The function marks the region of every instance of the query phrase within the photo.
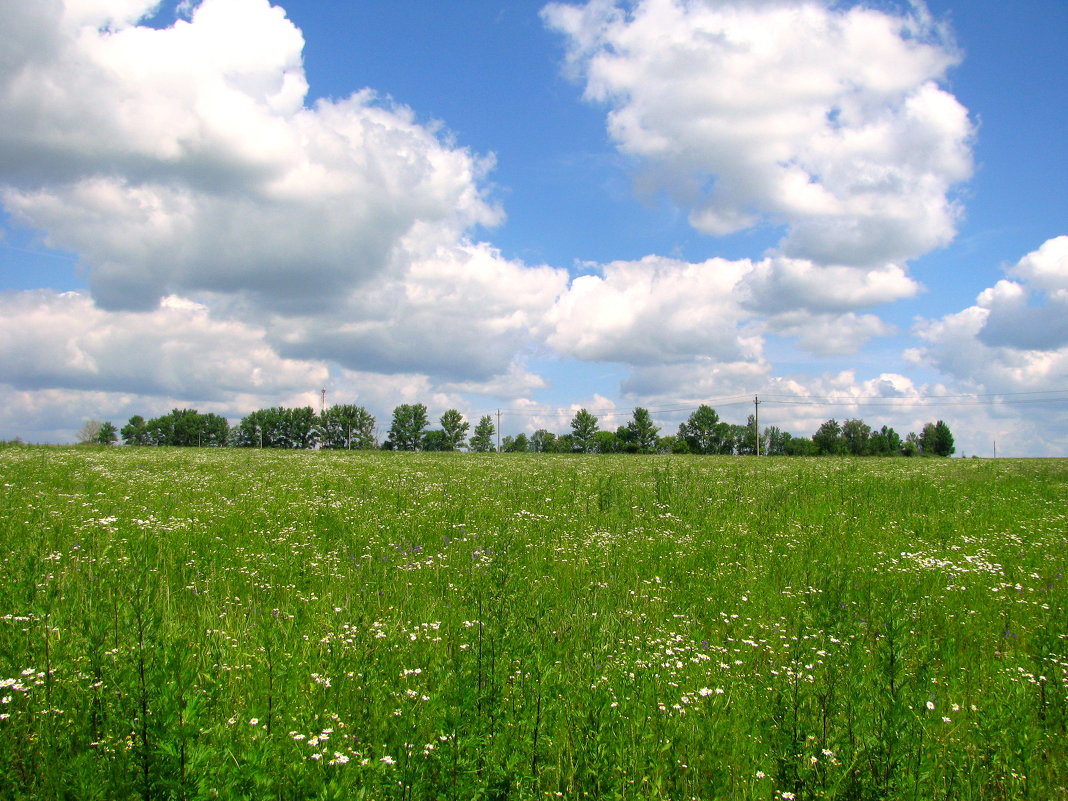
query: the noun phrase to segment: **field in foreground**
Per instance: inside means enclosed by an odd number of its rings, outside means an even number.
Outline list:
[[[314,453],[198,450],[6,448],[0,452],[0,790],[4,798],[495,799],[1067,799],[1068,776],[1068,461],[871,460]]]

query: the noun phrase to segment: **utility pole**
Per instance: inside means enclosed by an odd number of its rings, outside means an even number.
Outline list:
[[[322,387],[321,392],[320,415],[321,415],[325,412],[326,404],[326,397],[327,389]]]
[[[755,413],[754,418],[756,454],[759,458],[760,452],[759,406],[760,401],[756,394],[754,398]]]
[[[499,408],[496,413],[497,419],[496,435],[497,443],[497,452],[500,452],[500,423],[501,413]]]

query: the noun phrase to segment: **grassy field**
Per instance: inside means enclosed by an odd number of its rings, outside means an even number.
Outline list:
[[[1068,461],[772,459],[701,457],[596,457],[11,447],[0,453],[0,797],[14,799],[427,799],[1068,799]]]

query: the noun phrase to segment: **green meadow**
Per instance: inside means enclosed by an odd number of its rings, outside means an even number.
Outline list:
[[[866,799],[1068,799],[1068,461],[432,454],[186,449],[6,447],[0,452],[0,797],[7,799]]]

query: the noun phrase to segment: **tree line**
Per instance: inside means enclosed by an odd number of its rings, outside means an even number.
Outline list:
[[[296,449],[326,449],[497,452],[497,430],[490,415],[482,416],[474,429],[457,409],[449,409],[438,419],[439,428],[432,428],[425,404],[401,404],[393,410],[391,424],[384,441],[378,442],[375,417],[362,406],[341,404],[317,414],[312,407],[263,409],[252,412],[233,427],[219,415],[184,408],[149,420],[135,414],[120,431],[110,422],[89,421],[79,434],[80,441],[113,445],[120,436],[125,445],[146,446],[254,447]],[[953,435],[944,420],[925,424],[920,433],[911,432],[904,438],[885,424],[877,431],[860,419],[826,420],[811,437],[796,437],[771,425],[759,431],[753,414],[744,425],[723,422],[713,408],[703,404],[682,423],[675,434],[662,436],[646,408],[636,408],[630,421],[614,430],[600,428],[599,419],[583,407],[571,419],[568,431],[558,434],[541,428],[529,436],[524,433],[505,436],[498,444],[501,452],[576,453],[649,453],[797,456],[841,455],[860,456],[949,456],[955,452]]]

